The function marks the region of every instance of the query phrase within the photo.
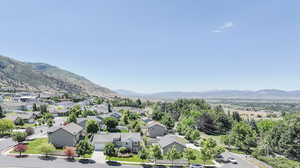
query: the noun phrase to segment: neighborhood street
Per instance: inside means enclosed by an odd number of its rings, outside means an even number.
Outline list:
[[[109,168],[113,167],[132,168],[138,168],[142,166],[123,165],[121,166],[110,166],[106,164],[90,163],[92,164],[86,163],[81,163],[77,161],[75,162],[69,162],[63,159],[45,160],[44,160],[37,158],[17,158],[4,156],[0,156],[0,168],[88,168],[86,167],[93,168]]]

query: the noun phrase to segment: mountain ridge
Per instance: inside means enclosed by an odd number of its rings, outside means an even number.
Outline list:
[[[71,72],[67,71],[55,66],[44,63],[31,63],[19,61],[5,56],[0,55],[0,88],[13,88],[18,90],[33,91],[39,91],[62,92],[67,92],[77,94],[86,94],[98,96],[111,96],[115,94],[115,93],[107,88],[95,84],[84,77]]]
[[[126,90],[128,91],[126,92],[131,92],[136,94],[126,94],[125,95],[126,91],[120,92],[117,89],[116,92],[124,96],[132,97],[151,98],[173,99],[184,98],[230,98],[251,99],[300,99],[300,90],[286,91],[278,89],[263,89],[261,90],[255,90],[257,91],[249,90],[214,90],[210,91],[194,92],[175,91],[165,92],[161,92],[145,94],[135,92]]]

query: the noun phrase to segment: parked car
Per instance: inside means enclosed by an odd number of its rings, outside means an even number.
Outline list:
[[[191,164],[189,168],[204,168],[204,166],[199,164],[192,164],[192,166]]]
[[[237,164],[238,163],[237,160],[231,157],[230,156],[227,160],[233,164]]]

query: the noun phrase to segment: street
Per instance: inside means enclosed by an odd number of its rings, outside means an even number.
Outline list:
[[[73,162],[70,162],[63,159],[43,160],[39,158],[32,158],[34,157],[26,158],[18,158],[6,156],[0,156],[0,168],[88,168],[86,167],[93,168],[109,168],[113,167],[132,168],[139,168],[143,166],[140,166],[124,165],[110,166],[106,164],[90,163],[81,163],[77,161]]]
[[[256,168],[258,167],[254,165],[249,163],[249,162],[243,159],[239,156],[237,154],[229,153],[231,152],[226,152],[222,154],[224,157],[225,158],[232,157],[237,160],[238,164],[227,163],[222,166],[221,168]]]

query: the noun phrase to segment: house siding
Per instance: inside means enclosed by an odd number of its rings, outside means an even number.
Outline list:
[[[156,138],[158,136],[164,136],[166,134],[167,130],[163,127],[159,125],[155,125],[153,126],[148,128],[148,136],[152,138]]]
[[[56,147],[61,148],[67,146],[75,146],[77,142],[79,139],[79,135],[75,136],[69,133],[62,129],[60,129],[56,131],[48,134],[49,142],[50,143],[54,145]]]
[[[176,151],[179,152],[183,152],[186,147],[182,145],[175,142],[173,143],[168,145],[162,148],[162,153],[165,154],[175,145]]]

